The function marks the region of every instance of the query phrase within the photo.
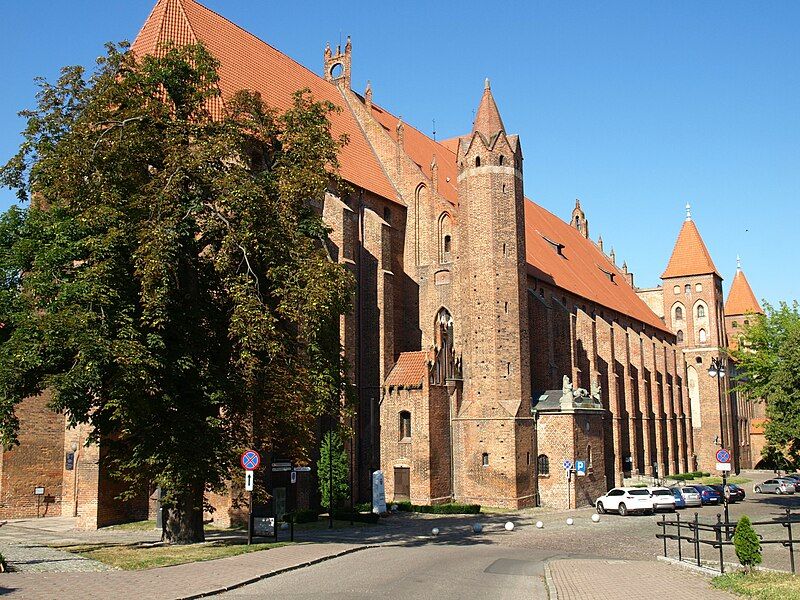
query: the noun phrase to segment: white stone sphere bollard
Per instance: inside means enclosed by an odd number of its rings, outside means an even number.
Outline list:
[[[483,526],[479,523],[475,523],[472,528],[474,533],[478,534],[482,532]]]
[[[509,521],[510,522],[506,522],[505,527],[506,530],[509,531],[513,531],[514,527],[515,527],[513,522]]]
[[[542,529],[544,525],[542,521],[537,521],[536,524],[536,528],[541,529]]]
[[[438,536],[440,532],[439,528],[434,527],[431,531],[431,534],[434,536]]]
[[[574,522],[573,518],[567,518],[566,523],[566,524],[571,526],[572,524],[573,526]]]
[[[596,513],[594,514],[593,514],[591,518],[594,523],[598,523],[600,520],[600,515]]]

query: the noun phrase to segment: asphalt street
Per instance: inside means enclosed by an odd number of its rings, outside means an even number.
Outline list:
[[[544,560],[555,557],[552,553],[528,549],[524,550],[475,544],[462,546],[454,545],[397,546],[369,549],[336,559],[266,579],[220,596],[226,598],[274,598],[287,597],[316,600],[322,597],[337,599],[369,598],[504,599],[544,599],[548,597],[544,586],[543,575]]]

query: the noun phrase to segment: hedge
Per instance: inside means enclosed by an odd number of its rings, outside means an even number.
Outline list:
[[[687,481],[692,480],[698,478],[709,477],[710,473],[699,471],[694,472],[682,473],[670,475],[666,476],[667,479],[678,481]]]
[[[475,504],[469,504],[449,503],[433,505],[413,505],[407,501],[393,503],[398,506],[398,510],[405,512],[413,512],[433,514],[479,514],[481,511],[481,505]]]

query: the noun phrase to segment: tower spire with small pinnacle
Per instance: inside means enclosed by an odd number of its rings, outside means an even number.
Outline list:
[[[741,271],[742,269],[740,256],[737,254],[736,260],[737,266],[737,271]]]
[[[686,211],[686,221],[691,221],[692,219],[691,210],[691,206],[688,202],[685,207]]]

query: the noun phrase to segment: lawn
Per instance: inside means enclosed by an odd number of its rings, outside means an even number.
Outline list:
[[[186,545],[165,545],[133,544],[125,545],[103,544],[85,544],[66,546],[59,546],[59,549],[74,553],[89,559],[93,559],[123,570],[140,570],[229,557],[288,545],[288,542],[267,543],[253,544],[249,546],[238,541],[225,540]]]
[[[714,587],[747,597],[759,600],[800,600],[800,576],[794,576],[788,573],[778,573],[757,571],[749,575],[742,573],[725,574],[714,578],[712,583]]]

